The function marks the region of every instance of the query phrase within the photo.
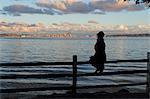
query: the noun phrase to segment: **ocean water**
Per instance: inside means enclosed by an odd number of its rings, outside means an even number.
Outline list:
[[[95,39],[74,40],[42,39],[2,39],[1,37],[0,42],[0,63],[27,62],[59,62],[72,61],[72,57],[73,55],[77,55],[78,61],[86,61],[90,59],[88,58],[94,54],[94,45],[96,41]],[[146,59],[147,57],[147,52],[150,52],[150,37],[105,37],[106,49],[107,60],[130,59]],[[0,80],[0,88],[20,88],[45,86],[62,85],[62,86],[67,85],[71,85],[72,83],[72,78],[66,77],[64,78],[59,78],[37,79],[15,79],[11,80],[11,79]],[[137,74],[133,75],[123,75],[105,76],[83,77],[78,77],[78,81],[77,82],[78,86],[93,85],[113,84],[128,83],[142,82],[146,81],[146,74]],[[28,66],[30,67],[24,66],[1,66],[0,69],[0,75],[10,74],[32,74],[53,73],[51,74],[58,73],[72,73],[72,66],[66,65],[60,65],[58,66]],[[104,72],[110,71],[131,70],[145,70],[147,67],[147,63],[118,63],[116,64],[105,64],[105,68]],[[85,64],[83,65],[78,65],[78,73],[87,73],[94,72],[95,70],[96,69],[89,64]],[[133,91],[137,90],[141,91],[145,90],[145,86],[136,86],[134,87],[127,87],[125,88],[130,89]]]

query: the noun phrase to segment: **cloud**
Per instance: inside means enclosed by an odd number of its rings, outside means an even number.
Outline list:
[[[124,2],[124,0],[91,0],[87,0],[90,2],[85,2],[85,0],[37,0],[37,1],[33,3],[38,7],[36,8],[21,4],[17,4],[4,7],[3,10],[13,15],[18,16],[23,13],[30,14],[47,14],[51,15],[58,14],[64,14],[79,13],[83,13],[83,14],[87,13],[96,14],[106,14],[108,12],[119,12],[124,10],[127,11],[138,11],[146,9],[143,7],[145,6],[137,5],[133,4],[135,3]],[[15,2],[19,1],[21,0],[18,0]]]
[[[93,0],[94,1],[90,2],[91,7],[95,8],[93,9],[98,9],[105,12],[118,12],[124,10],[126,8],[127,4],[126,2],[123,3],[117,2],[113,0],[107,0],[99,1],[101,0],[97,1]]]
[[[51,2],[47,0],[41,0],[35,4],[38,6],[43,7],[50,9],[54,9],[59,10],[65,13],[87,13],[91,11],[91,8],[88,6],[89,5],[84,2],[75,0],[64,0],[66,1],[58,0],[60,1],[57,0],[53,1],[51,0]]]
[[[36,3],[37,6],[44,7],[50,9],[56,9],[63,12],[64,13],[68,14],[69,13],[89,13],[93,11],[93,10],[89,5],[88,3],[84,2],[81,0],[52,0],[54,1],[50,0],[48,1],[50,2],[46,2],[49,0],[47,0],[43,2],[43,0],[38,0],[40,1]]]
[[[87,3],[88,2],[84,2],[84,0],[40,0],[37,2],[37,6],[43,7],[51,9],[56,9],[61,11],[65,13],[86,13],[101,14],[105,14],[107,12],[118,12],[123,10],[130,11],[135,11],[144,10],[144,7],[143,6],[139,6],[138,4],[138,6],[132,3],[129,4],[129,2],[124,2],[124,0],[118,0],[120,1],[116,0],[91,0]]]
[[[129,1],[119,0],[120,1],[116,0],[94,0],[90,2],[91,7],[95,8],[93,9],[98,9],[105,12],[118,12],[123,10],[130,11],[136,11],[145,10],[144,6],[142,5],[137,5],[133,3],[127,2]]]
[[[125,33],[137,34],[148,33],[148,32],[150,29],[150,24],[136,25],[137,26],[129,25],[130,26],[126,25],[122,24],[123,25],[108,25],[94,24],[96,25],[90,24],[79,24],[67,22],[61,23],[54,23],[47,25],[42,24],[44,23],[39,23],[33,24],[23,23],[17,22],[9,23],[2,21],[0,23],[0,31],[7,32],[14,32],[18,33],[19,31],[19,33],[24,32],[29,33],[33,32],[50,33],[53,31],[70,31],[74,33],[76,33],[78,31],[89,33],[96,33],[96,31],[102,30],[107,31],[106,33],[116,34]],[[94,23],[94,20],[91,20],[91,22],[93,21]]]
[[[72,12],[83,13],[87,13],[93,10],[88,6],[89,5],[85,3],[80,1],[81,2],[76,2],[71,4],[68,8],[69,11]]]
[[[89,20],[88,23],[96,24],[100,24],[96,21],[94,20]]]
[[[92,14],[105,14],[105,12],[101,10],[97,9],[94,9],[96,10],[89,12]]]
[[[127,7],[127,10],[130,11],[139,11],[144,9],[144,6],[136,5],[131,5]]]
[[[43,4],[48,4],[49,2],[49,0],[39,0],[37,1]]]
[[[9,13],[10,14],[19,15],[21,13],[36,14],[48,14],[52,15],[55,14],[51,11],[46,9],[41,10],[43,9],[39,9],[33,8],[25,5],[21,5],[20,4],[16,5],[12,5],[4,7],[3,10]]]

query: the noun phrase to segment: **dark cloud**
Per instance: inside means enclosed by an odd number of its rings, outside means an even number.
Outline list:
[[[21,14],[19,13],[14,13],[11,15],[16,16],[21,16]]]
[[[89,20],[88,23],[96,24],[100,24],[96,21],[94,20]]]
[[[129,4],[129,2],[125,2],[121,0],[118,2],[115,0],[92,0],[88,3],[82,2],[84,1],[71,0],[71,2],[68,1],[70,0],[56,0],[55,2],[51,0],[38,0],[40,1],[36,3],[37,6],[44,7],[50,9],[56,9],[62,12],[63,13],[86,13],[101,14],[105,14],[107,12],[118,12],[123,10],[130,11],[135,11],[142,10],[146,9],[142,6],[137,6],[134,4]]]
[[[42,3],[36,3],[37,6],[47,8],[51,9],[51,5],[50,4]]]
[[[43,9],[37,9],[24,5],[9,5],[11,6],[7,6],[3,8],[3,10],[11,14],[23,13],[34,14],[48,14],[52,15],[55,14],[51,11],[46,9],[42,10]]]
[[[95,9],[98,9],[105,12],[118,12],[123,10],[130,11],[136,11],[145,10],[144,6],[141,5],[129,4],[129,2],[125,1],[127,2],[121,1],[121,0],[117,2],[116,0],[101,0],[103,1],[98,0],[97,1],[93,1],[89,3],[90,6]]]
[[[72,12],[83,13],[87,13],[93,10],[88,6],[89,5],[83,2],[76,2],[74,3],[68,7],[68,11]]]
[[[104,1],[96,1],[90,2],[90,6],[94,8],[94,9],[98,9],[105,12],[117,12],[121,11],[125,9],[127,5],[124,3],[120,4],[122,3],[118,4],[119,3],[113,0],[106,0]]]
[[[47,3],[36,3],[37,6],[41,7],[41,8],[46,8],[47,10],[49,10],[55,13],[55,14],[59,14],[60,15],[60,14],[64,14],[64,12],[59,9],[55,8],[52,4],[47,4]],[[54,10],[54,9],[56,9]],[[54,8],[54,9],[53,8]]]
[[[93,12],[91,13],[95,14],[104,14],[100,12],[100,13],[99,12],[95,12],[95,8],[94,10],[89,4],[82,1],[80,1],[72,0],[72,2],[70,1],[69,3],[69,0],[64,0],[66,1],[62,1],[48,2],[45,1],[44,3],[43,1],[39,2],[36,3],[37,6],[46,8],[51,9],[55,9],[63,13],[63,14],[76,13],[88,13]]]
[[[129,11],[139,11],[145,9],[144,6],[136,5],[131,5],[133,6],[128,6],[126,9]]]
[[[85,13],[100,14],[104,14],[108,12],[117,12],[125,10],[128,11],[138,11],[146,9],[144,7],[144,6],[137,5],[133,4],[129,4],[129,2],[124,2],[121,0],[118,2],[115,0],[92,0],[87,3],[88,2],[84,2],[84,0],[78,1],[80,0],[37,0],[39,1],[35,3],[38,8],[34,8],[26,5],[21,5],[19,4],[7,6],[3,8],[3,11],[8,12],[6,13],[12,14],[16,16],[18,16],[23,13],[30,14],[47,14],[51,15],[56,14],[62,14],[79,13]]]

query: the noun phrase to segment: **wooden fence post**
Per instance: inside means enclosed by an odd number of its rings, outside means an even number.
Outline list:
[[[148,52],[147,55],[148,62],[147,63],[147,71],[148,69],[147,78],[147,83],[146,90],[149,96],[150,96],[150,52]]]
[[[73,76],[72,89],[72,95],[75,96],[76,95],[76,91],[77,77],[77,55],[73,55],[73,73],[72,78]]]

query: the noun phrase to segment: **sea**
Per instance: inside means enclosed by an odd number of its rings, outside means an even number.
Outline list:
[[[76,39],[72,40],[56,39],[52,39],[20,38],[22,39],[16,38],[0,38],[0,63],[9,63],[40,62],[72,62],[73,58],[72,57],[73,55],[77,55],[77,61],[88,61],[90,56],[94,55],[94,46],[96,42],[96,39]],[[106,50],[107,60],[118,60],[147,59],[147,52],[150,52],[150,37],[106,37],[104,38],[106,45]],[[62,86],[70,86],[72,83],[72,77],[65,77],[63,78],[48,78],[38,79],[34,78],[24,79],[0,79],[0,89],[15,88],[30,88],[39,87]],[[141,73],[139,74],[114,75],[102,76],[95,76],[77,77],[77,86],[86,86],[103,85],[116,84],[114,85],[128,83],[146,82],[146,74]],[[0,66],[0,75],[5,75],[5,74],[9,75],[16,74],[47,74],[55,74],[72,73],[72,65],[49,65],[45,66]],[[109,63],[105,64],[105,68],[104,72],[118,71],[127,70],[147,70],[147,63],[136,63]],[[95,68],[89,64],[77,65],[77,73],[91,73],[95,71]],[[123,88],[129,89],[132,93],[137,91],[140,92],[146,91],[146,85],[142,85],[138,86],[127,86]],[[16,94],[39,94],[48,94],[52,93],[63,92],[55,90],[56,91],[34,91],[30,92],[18,93]],[[85,89],[89,92],[94,91],[98,89]],[[109,89],[104,91],[110,91]]]

